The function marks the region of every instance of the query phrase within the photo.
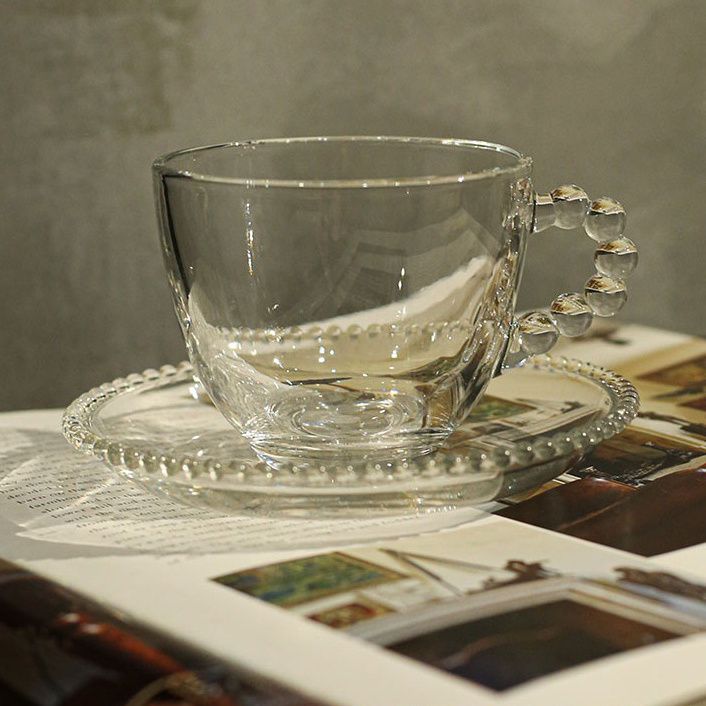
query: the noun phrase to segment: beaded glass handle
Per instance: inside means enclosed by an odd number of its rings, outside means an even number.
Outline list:
[[[596,272],[587,282],[583,293],[575,292],[561,294],[552,303],[548,310],[531,311],[519,317],[515,325],[515,334],[510,349],[510,357],[516,357],[515,363],[531,355],[546,353],[556,342],[560,334],[571,337],[579,336],[588,329],[595,316],[610,317],[619,311],[625,303],[627,295],[624,279],[634,271],[639,257],[634,243],[623,235],[627,215],[621,204],[612,198],[604,197],[591,201],[582,189],[574,185],[564,185],[547,194],[534,194],[534,211],[532,232],[536,233],[553,226],[565,229],[583,227],[588,236],[598,242],[594,257]]]

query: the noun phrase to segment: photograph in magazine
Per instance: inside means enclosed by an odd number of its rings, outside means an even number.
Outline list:
[[[496,692],[503,692],[534,680],[620,654],[706,631],[706,584],[669,573],[637,557],[631,560],[605,549],[577,542],[524,525],[491,518],[490,522],[374,546],[307,556],[212,577],[216,583],[373,643]]]

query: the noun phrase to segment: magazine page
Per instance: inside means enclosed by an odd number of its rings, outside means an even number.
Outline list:
[[[538,489],[478,507],[420,515],[334,520],[300,520],[223,515],[173,502],[125,482],[96,460],[77,455],[58,433],[58,413],[4,415],[0,488],[2,556],[99,602],[135,623],[192,644],[218,661],[264,677],[322,703],[368,706],[438,704],[688,704],[706,695],[702,658],[706,641],[706,522],[699,511],[706,458],[703,401],[706,390],[706,342],[629,325],[568,345],[563,353],[610,366],[635,381],[642,394],[642,412],[626,431],[593,450],[577,466]]]
[[[488,517],[459,528],[370,544],[311,551],[207,555],[174,561],[165,556],[102,557],[34,561],[34,568],[129,614],[132,619],[170,635],[187,639],[225,662],[266,675],[327,703],[427,704],[486,703],[662,703],[690,698],[706,689],[701,659],[706,643],[706,584],[691,576],[666,570],[654,561],[499,517]]]

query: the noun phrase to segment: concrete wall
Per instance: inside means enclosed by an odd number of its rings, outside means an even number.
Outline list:
[[[704,290],[706,199],[706,5],[702,0],[214,0],[6,0],[0,7],[0,166],[2,172],[0,286],[0,409],[63,405],[88,388],[109,378],[185,358],[162,269],[152,202],[150,163],[158,154],[185,146],[246,138],[314,134],[402,134],[467,137],[507,143],[535,157],[535,186],[541,191],[569,181],[582,185],[590,195],[613,195],[628,208],[628,235],[640,245],[642,260],[621,319],[706,334]],[[528,261],[521,304],[546,305],[558,292],[578,288],[590,272],[590,243],[577,232],[538,236]]]

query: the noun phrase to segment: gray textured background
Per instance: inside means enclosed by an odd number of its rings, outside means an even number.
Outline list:
[[[704,291],[706,198],[706,3],[701,0],[437,0],[6,0],[0,7],[0,140],[1,198],[0,327],[2,334],[0,409],[62,406],[89,387],[122,374],[182,359],[185,355],[163,275],[152,203],[150,163],[157,154],[186,146],[246,138],[317,134],[403,134],[464,137],[504,142],[535,157],[535,186],[542,191],[569,181],[582,185],[591,196],[613,195],[628,208],[628,235],[639,244],[642,260],[620,319],[706,334]],[[521,305],[547,305],[557,292],[579,288],[591,272],[589,239],[571,231],[538,236],[527,262]]]

